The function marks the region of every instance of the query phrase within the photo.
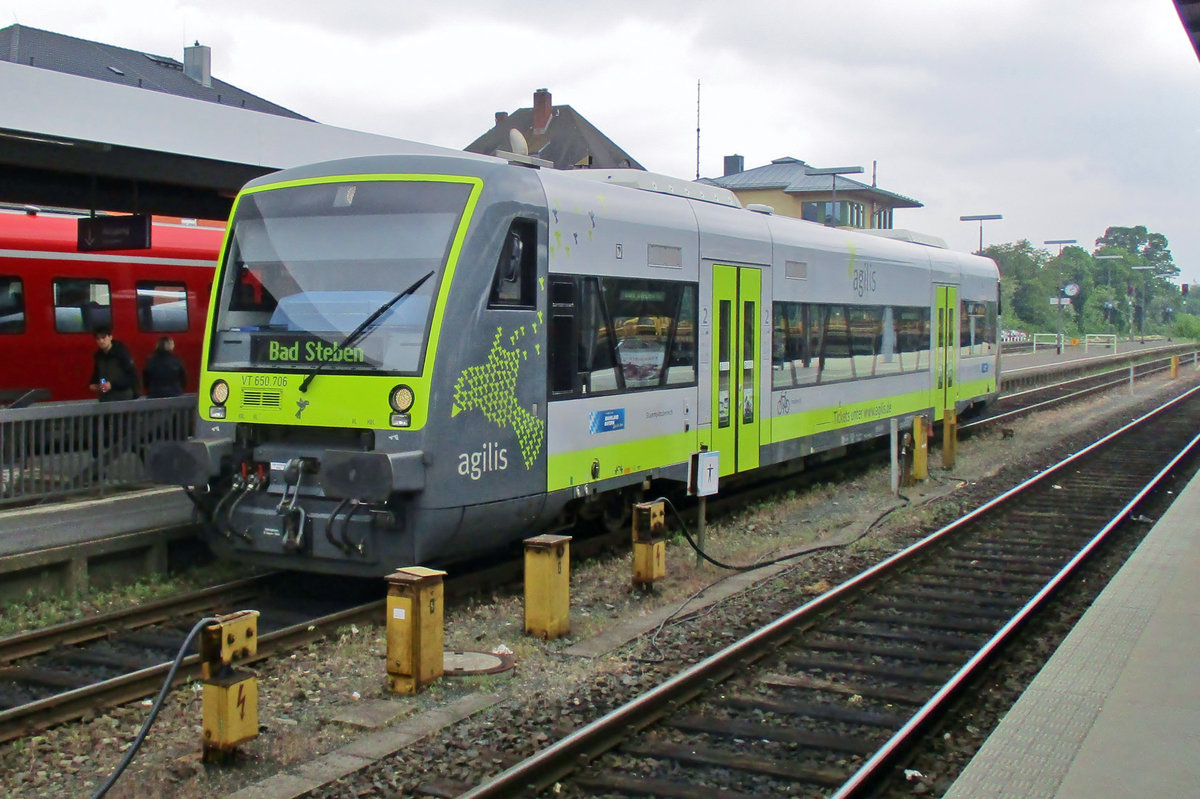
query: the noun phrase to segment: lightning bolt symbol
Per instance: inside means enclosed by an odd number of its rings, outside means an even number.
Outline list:
[[[239,708],[240,715],[240,719],[244,720],[245,716],[245,709],[246,699],[244,691],[244,684],[238,684],[238,698],[235,705]]]

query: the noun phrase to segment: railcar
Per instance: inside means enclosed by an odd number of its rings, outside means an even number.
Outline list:
[[[153,223],[150,249],[84,253],[77,250],[77,216],[0,210],[0,352],[4,353],[0,373],[0,396],[9,400],[35,389],[40,399],[59,401],[94,397],[87,389],[96,345],[91,332],[98,326],[112,326],[115,337],[126,344],[140,370],[161,336],[171,335],[188,372],[188,391],[196,391],[208,301],[224,229],[161,219]]]
[[[796,465],[886,434],[894,418],[906,424],[985,403],[996,395],[998,271],[988,259],[747,210],[726,190],[629,170],[562,172],[476,156],[398,155],[352,159],[286,170],[249,183],[235,201],[213,295],[203,358],[197,438],[153,450],[147,464],[158,481],[187,486],[210,523],[210,543],[219,554],[275,567],[370,576],[413,564],[443,565],[502,549],[525,537],[583,516],[619,523],[627,500],[656,481],[685,481],[693,453],[714,452],[723,481]]]

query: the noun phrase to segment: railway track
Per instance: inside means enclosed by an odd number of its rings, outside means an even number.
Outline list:
[[[1137,364],[1116,366],[1093,374],[1059,381],[1046,385],[1001,394],[994,406],[981,418],[960,426],[960,433],[988,427],[1034,412],[1105,391],[1116,389],[1129,384],[1131,378],[1136,381],[1167,372],[1171,368],[1172,356],[1166,356]],[[1180,369],[1195,367],[1181,364]]]
[[[461,795],[461,799],[523,795],[554,785],[555,796],[642,795],[732,799],[753,796],[858,796],[885,777],[987,661],[1106,537],[1121,534],[1141,501],[1197,447],[1200,388],[1195,389],[1090,446],[894,556]]]
[[[383,601],[326,603],[303,608],[293,599],[273,598],[270,586],[275,574],[213,587],[123,611],[82,620],[0,640],[0,743],[106,708],[152,695],[161,685],[178,644],[197,617],[247,607],[262,610],[259,649],[256,662],[310,643],[350,623],[378,623],[383,613]],[[523,562],[519,559],[457,574],[446,582],[446,601],[520,579]],[[1126,370],[1117,370],[1125,377],[1097,381],[1095,377],[1067,381],[1068,388],[1058,386],[1020,393],[1021,402],[1037,401],[1039,409],[1127,381]],[[628,532],[624,529],[572,542],[573,557],[583,558],[627,542]],[[745,491],[714,499],[708,506],[712,516],[744,506],[749,499],[784,490],[777,486],[749,486]],[[184,660],[175,684],[198,678],[199,669],[195,655]],[[1139,367],[1139,376],[1166,368],[1170,359]],[[979,420],[963,428],[976,428],[1004,420],[1003,416]],[[821,472],[810,472],[803,479],[824,479]],[[1047,391],[1056,395],[1053,399],[1043,399]],[[691,522],[695,513],[684,511]],[[1022,407],[1010,413],[1029,412]]]
[[[98,710],[152,695],[160,688],[175,653],[196,618],[249,607],[263,610],[257,661],[318,639],[344,625],[362,621],[381,606],[380,601],[366,605],[297,599],[277,592],[282,577],[276,573],[233,582],[124,610],[55,626],[0,640],[0,742],[11,740],[58,723],[73,720]],[[200,676],[198,655],[192,654],[184,662],[176,678],[176,685]]]

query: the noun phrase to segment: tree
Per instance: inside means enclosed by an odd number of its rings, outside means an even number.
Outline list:
[[[1146,227],[1141,225],[1133,227],[1108,227],[1104,235],[1096,240],[1097,248],[1109,247],[1121,249],[1130,254],[1138,256],[1143,264],[1155,267],[1154,274],[1158,277],[1176,277],[1180,270],[1175,266],[1167,239],[1163,234],[1149,232]]]
[[[1043,267],[1049,257],[1045,251],[1036,249],[1027,239],[1014,243],[988,246],[983,254],[995,260],[1000,270],[1005,326],[1032,330],[1047,329],[1049,307],[1047,298],[1053,295],[1052,291],[1042,285],[1045,279]]]

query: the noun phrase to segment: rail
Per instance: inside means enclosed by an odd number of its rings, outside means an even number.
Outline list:
[[[38,404],[22,408],[0,408],[0,508],[64,498],[79,494],[102,495],[121,488],[148,482],[143,465],[145,454],[154,442],[185,439],[194,433],[196,414],[196,395],[162,399],[139,399],[106,403],[90,401]]]

